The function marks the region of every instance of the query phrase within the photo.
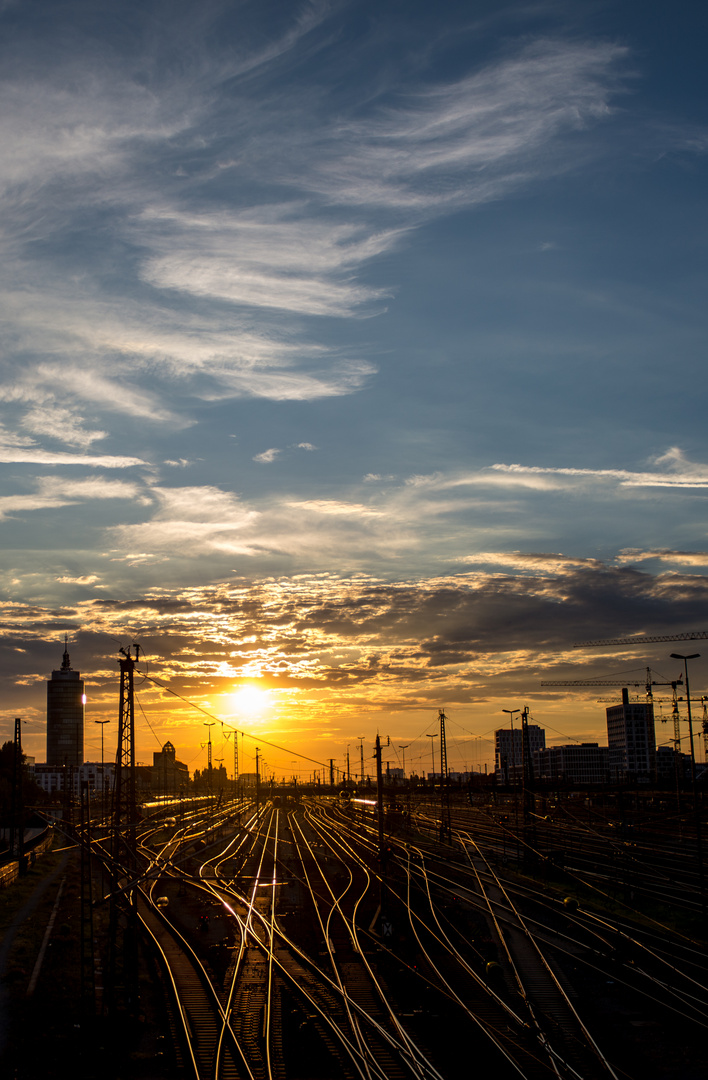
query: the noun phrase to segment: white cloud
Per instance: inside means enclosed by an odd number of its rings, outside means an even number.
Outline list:
[[[261,463],[271,463],[281,454],[281,450],[277,448],[270,448],[254,456],[252,460]]]
[[[524,570],[534,573],[561,575],[567,573],[573,573],[580,569],[588,569],[595,570],[602,569],[604,565],[601,560],[566,556],[560,553],[526,553],[518,551],[504,552],[484,551],[464,557],[461,561],[473,564],[487,564],[503,566],[518,570]]]
[[[36,492],[0,497],[0,519],[32,511],[53,509],[97,499],[128,499],[140,505],[149,505],[150,499],[141,493],[141,487],[135,483],[119,480],[112,480],[99,476],[77,479],[47,476],[34,478],[33,482],[37,488]]]
[[[84,426],[84,417],[80,416],[74,408],[54,405],[44,406],[40,405],[29,410],[21,419],[21,426],[34,434],[41,435],[79,447],[88,448],[93,442],[106,438],[107,432],[100,430],[87,430]]]
[[[628,548],[622,550],[615,560],[620,564],[631,564],[644,561],[655,560],[674,564],[698,567],[708,566],[708,552],[703,551],[676,551],[669,549],[645,550]]]
[[[94,575],[87,575],[74,577],[66,575],[58,577],[55,580],[60,583],[65,584],[94,585],[100,580],[97,575],[93,574]]]
[[[36,442],[28,437],[14,435],[0,428],[0,462],[13,463],[29,463],[47,465],[64,465],[97,466],[105,468],[128,468],[147,464],[139,458],[115,455],[82,454],[48,451],[38,446]]]
[[[259,518],[258,512],[245,508],[235,495],[212,486],[174,488],[151,488],[151,494],[159,505],[150,522],[112,527],[108,531],[109,537],[120,547],[129,547],[142,552],[141,559],[153,554],[167,552],[183,556],[210,549],[232,553],[253,554],[252,545],[239,539],[239,534]]]
[[[337,201],[390,206],[415,212],[440,212],[452,206],[490,201],[536,178],[569,168],[568,155],[556,156],[552,143],[562,133],[579,129],[609,115],[611,93],[618,88],[613,69],[626,55],[626,49],[610,44],[554,42],[549,40],[533,43],[516,56],[491,65],[461,80],[411,94],[407,103],[363,124],[341,125],[340,136],[344,153],[313,168],[313,185]]]
[[[0,520],[15,515],[33,511],[60,508],[72,504],[73,500],[56,496],[37,494],[5,496],[0,497]]]
[[[392,247],[399,235],[398,231],[364,233],[351,225],[316,220],[307,206],[285,205],[277,208],[266,206],[247,214],[220,211],[208,216],[198,216],[173,209],[149,210],[139,221],[141,241],[149,244],[154,253],[142,264],[142,278],[159,288],[179,289],[200,296],[212,296],[251,306],[262,306],[315,315],[347,316],[362,304],[382,299],[386,292],[359,284],[350,276],[354,267]],[[150,238],[150,224],[160,226]]]
[[[543,475],[570,478],[577,480],[585,478],[603,481],[617,481],[621,487],[640,487],[699,488],[708,487],[708,466],[686,465],[685,461],[680,463],[685,467],[679,472],[636,472],[625,469],[602,469],[528,466],[517,464],[496,464],[490,467],[495,471],[520,478],[523,483],[527,477]],[[679,465],[677,458],[665,455],[657,461]]]
[[[325,515],[355,515],[365,517],[383,517],[382,511],[360,504],[350,503],[339,500],[316,499],[291,501],[286,504],[291,507]]]
[[[138,501],[145,505],[149,505],[150,499],[145,500],[142,485],[129,481],[107,479],[101,476],[93,476],[82,479],[74,479],[63,477],[37,477],[36,482],[40,491],[47,495],[54,493],[68,498],[85,500],[98,499],[129,499]]]

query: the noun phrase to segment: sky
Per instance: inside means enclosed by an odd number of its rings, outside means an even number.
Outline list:
[[[118,649],[140,643],[136,753],[146,763],[168,738],[192,770],[205,764],[208,712],[215,754],[229,762],[234,728],[244,732],[242,766],[247,771],[260,741],[271,773],[308,775],[317,763],[370,752],[378,731],[390,765],[427,771],[440,708],[447,714],[448,764],[454,770],[492,765],[492,731],[507,722],[502,710],[527,707],[551,743],[606,740],[604,689],[543,687],[543,681],[600,678],[626,683],[677,678],[681,643],[573,648],[591,639],[708,630],[708,450],[705,433],[708,91],[704,57],[708,12],[702,3],[617,0],[311,2],[6,0],[0,4],[0,348],[1,574],[0,738],[12,738],[13,718],[22,715],[25,752],[46,760],[46,683],[69,637],[71,662],[87,681],[86,758],[100,757],[100,719],[118,720]],[[708,689],[705,657],[691,662],[692,691]],[[669,740],[671,725],[657,723],[657,742]]]

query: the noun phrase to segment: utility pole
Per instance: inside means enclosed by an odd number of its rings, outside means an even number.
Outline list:
[[[22,722],[21,718],[15,718],[13,753],[10,834],[10,858],[16,856],[18,863],[18,870],[20,875],[24,874],[26,870],[24,854],[24,812],[22,782],[23,775],[22,762],[21,728]]]
[[[255,757],[256,775],[256,818],[258,820],[260,803],[260,774],[259,770],[260,766],[260,761],[259,757],[260,753],[260,748],[256,747]]]
[[[435,763],[434,746],[434,742],[431,741],[432,761],[432,778],[433,788],[435,781]],[[433,740],[438,737],[438,733],[434,733],[426,735]]]
[[[136,854],[135,847],[137,816],[135,773],[134,671],[139,655],[139,645],[134,645],[135,657],[121,648],[120,669],[120,689],[117,748],[114,781],[112,830],[112,871],[109,928],[109,951],[108,1002],[109,1013],[116,1009],[116,973],[119,947],[119,890],[136,877]],[[133,1015],[137,1010],[137,918],[134,889],[128,889],[123,895],[120,907],[124,916],[122,930],[123,985],[127,1011]]]
[[[207,726],[208,730],[208,753],[207,776],[207,790],[208,794],[211,794],[212,786],[212,755],[211,728],[215,723],[215,721],[210,721],[208,722],[204,722],[204,726]]]
[[[104,756],[104,726],[111,721],[108,720],[97,720],[93,722],[101,726],[101,812],[102,818],[105,818],[106,813],[105,802],[105,779]]]
[[[360,771],[360,784],[363,788],[364,780],[364,761],[363,746],[364,736],[360,736],[362,737],[357,737],[360,742],[360,752],[361,756]]]
[[[522,775],[524,794],[524,813],[526,816],[528,809],[526,796],[534,790],[535,782],[533,764],[533,760],[530,747],[530,741],[528,727],[528,719],[529,711],[528,706],[525,706],[521,713],[522,737]]]
[[[80,786],[80,816],[81,828],[80,861],[81,880],[80,895],[80,952],[81,1000],[83,1016],[88,1020],[93,1017],[95,1010],[95,977],[92,882],[91,868],[90,801],[88,780],[82,780]]]
[[[530,739],[528,727],[529,709],[526,705],[521,713],[522,737],[522,766],[523,802],[524,857],[535,859],[536,843],[536,836],[535,817],[530,816],[535,809],[535,779],[533,761],[530,745]]]
[[[693,796],[699,876],[699,885],[703,918],[707,913],[704,873],[701,814],[701,810],[697,788],[695,755],[688,670],[688,661],[698,658],[701,654],[691,654],[687,655],[671,653],[671,658],[683,660],[685,673],[687,711],[689,731],[691,762],[692,788]]]
[[[385,855],[384,828],[384,807],[383,784],[382,761],[382,746],[379,734],[377,732],[375,743],[376,774],[377,778],[377,807],[378,829],[379,853],[382,879],[385,872],[385,866],[386,860]],[[390,740],[387,736],[386,746],[390,745]]]
[[[451,824],[449,778],[447,756],[445,723],[447,719],[443,709],[439,709],[441,749],[441,811],[440,838],[441,842],[445,840],[451,841]]]
[[[511,740],[512,762],[513,762],[512,769],[514,800],[515,823],[516,845],[516,860],[518,866],[520,850],[519,845],[519,818],[518,795],[516,772],[516,746],[513,725],[513,715],[521,711],[520,709],[504,709],[501,711],[510,715]]]

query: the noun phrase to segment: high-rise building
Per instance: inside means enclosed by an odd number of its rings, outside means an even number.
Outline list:
[[[517,729],[505,728],[495,730],[495,766],[496,772],[501,781],[507,783],[513,780],[520,780],[523,775],[523,746],[521,724]],[[535,752],[545,748],[545,729],[536,724],[528,724],[529,747],[532,759]]]
[[[47,764],[57,766],[80,766],[83,762],[84,725],[84,711],[85,701],[84,682],[80,677],[80,672],[71,669],[68,647],[68,638],[66,638],[61,670],[53,670],[51,679],[47,683]]]
[[[609,755],[609,765],[612,781],[648,782],[656,778],[656,747],[653,708],[652,703],[629,703],[628,689],[622,688],[622,704],[608,707],[606,711]]]

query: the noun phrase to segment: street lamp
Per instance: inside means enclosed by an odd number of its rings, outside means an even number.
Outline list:
[[[399,744],[399,748],[403,751],[403,770],[404,776],[403,778],[405,783],[406,776],[405,771],[405,748],[409,748],[410,744],[403,745]]]
[[[515,709],[511,710],[507,709],[502,709],[502,712],[510,715],[511,737],[512,761],[512,774],[515,782],[516,778],[516,759],[515,744],[513,724],[513,715],[520,712],[520,709]]]
[[[105,787],[104,762],[104,725],[110,722],[109,720],[95,720],[94,722],[101,725],[101,808],[102,818],[105,818]]]

